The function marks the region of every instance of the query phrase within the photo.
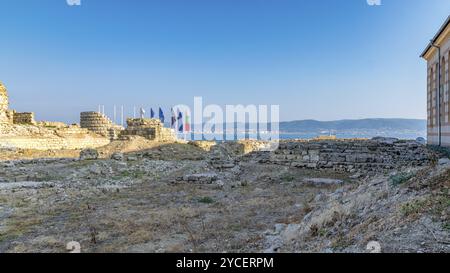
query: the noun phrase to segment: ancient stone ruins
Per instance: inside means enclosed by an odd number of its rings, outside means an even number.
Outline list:
[[[19,113],[9,108],[7,91],[4,85],[0,84],[0,148],[30,149],[39,150],[51,150],[70,149],[79,150],[91,148],[99,148],[114,142],[126,142],[138,138],[157,143],[172,143],[179,142],[173,130],[165,127],[158,119],[131,118],[127,119],[127,128],[115,124],[104,114],[97,112],[81,112],[80,117],[80,124],[68,125],[57,122],[35,122],[33,113]],[[402,166],[419,166],[429,164],[431,156],[429,150],[423,145],[414,141],[401,141],[396,139],[380,138],[369,140],[358,140],[354,139],[344,140],[324,138],[319,138],[312,140],[299,140],[281,141],[277,149],[272,152],[262,152],[269,143],[249,140],[241,142],[230,143],[226,146],[236,148],[235,154],[252,154],[259,162],[309,169],[330,169],[336,171],[352,172],[362,170],[370,170],[391,169]],[[204,150],[211,150],[217,143],[205,141],[194,141],[189,143]],[[225,166],[235,166],[229,162],[216,162],[216,165]]]
[[[59,122],[36,122],[32,112],[20,113],[9,109],[9,101],[6,87],[0,83],[0,148],[34,149],[39,150],[77,149],[96,148],[107,145],[112,141],[123,139],[128,139],[133,136],[141,136],[149,140],[160,142],[172,142],[176,141],[176,137],[172,130],[164,127],[158,119],[127,119],[128,126],[126,129],[113,123],[109,118],[102,114],[97,112],[84,112],[80,114],[80,124],[69,125]]]
[[[450,240],[450,160],[446,152],[425,145],[419,141],[388,138],[358,139],[340,139],[325,137],[308,140],[282,140],[278,143],[253,140],[224,141],[178,141],[173,131],[156,119],[127,119],[126,129],[117,125],[100,112],[84,112],[80,114],[80,124],[68,125],[63,123],[35,121],[33,113],[19,113],[9,109],[6,87],[0,85],[0,207],[0,252],[67,252],[66,243],[77,241],[85,252],[200,252],[256,252],[367,252],[370,242],[380,242],[383,252],[450,252]]]

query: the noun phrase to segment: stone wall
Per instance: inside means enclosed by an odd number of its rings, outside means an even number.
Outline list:
[[[80,115],[80,126],[89,130],[92,132],[96,133],[109,138],[112,140],[119,138],[120,133],[124,128],[115,124],[106,116],[98,112],[82,112]]]
[[[0,82],[0,124],[7,124],[12,122],[11,118],[11,114],[9,110],[8,111],[9,105],[9,103],[7,91],[5,86]]]
[[[147,138],[147,139],[162,142],[171,142],[176,140],[176,137],[172,130],[163,126],[159,119],[143,119],[141,118],[133,119],[129,118],[131,119],[127,119],[127,128],[121,132],[121,138],[126,138],[129,136],[139,136]]]
[[[22,124],[35,125],[36,123],[34,116],[34,113],[30,112],[19,113],[17,112],[13,112],[13,123],[16,124]]]
[[[0,148],[15,148],[24,149],[47,150],[74,149],[97,148],[109,144],[110,140],[97,134],[93,133],[86,129],[81,128],[77,126],[71,126],[60,128],[51,129],[42,127],[26,125],[9,125],[6,127],[1,127],[3,134],[0,134]]]
[[[389,140],[378,139],[380,140],[361,140],[297,141],[281,142],[277,150],[269,153],[258,153],[261,161],[301,168],[320,169],[331,169],[341,171],[349,171],[390,169],[407,166],[422,166],[430,163],[434,159],[434,154],[425,146],[413,141]]]

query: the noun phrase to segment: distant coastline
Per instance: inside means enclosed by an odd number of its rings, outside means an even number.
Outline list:
[[[391,119],[375,118],[371,119],[339,120],[333,121],[302,120],[285,122],[280,122],[278,131],[280,139],[311,139],[319,136],[328,135],[333,135],[340,139],[345,138],[371,138],[379,136],[386,137],[392,137],[400,139],[415,139],[419,137],[426,138],[426,120],[418,119]],[[257,134],[249,129],[250,125],[246,124],[246,130],[235,130],[235,135],[241,137],[245,135],[245,131],[250,130],[246,133],[252,138]],[[213,133],[205,131],[204,135],[210,137]],[[194,134],[203,134],[197,130],[191,134],[187,135],[191,136]],[[227,128],[238,128],[237,123],[233,126]],[[244,124],[240,123],[241,129]],[[198,128],[196,125],[194,128]]]

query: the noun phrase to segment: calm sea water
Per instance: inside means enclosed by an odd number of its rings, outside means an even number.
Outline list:
[[[391,137],[401,139],[416,139],[419,137],[426,138],[426,131],[368,131],[363,131],[359,132],[349,132],[335,133],[336,137],[340,139],[357,138],[365,138],[370,139],[374,137]],[[234,134],[234,137],[226,138],[223,134],[222,137],[211,134],[203,134],[203,140],[219,140],[219,141],[227,139],[227,140],[246,139],[267,139],[268,135],[262,135],[266,137],[261,137],[261,135],[253,134]],[[283,140],[294,139],[310,139],[315,138],[319,136],[327,135],[328,134],[314,133],[279,133],[279,139],[285,139]],[[190,134],[179,134],[178,137],[182,139],[190,140],[194,140],[194,133]],[[196,140],[200,140],[202,134],[195,134]]]

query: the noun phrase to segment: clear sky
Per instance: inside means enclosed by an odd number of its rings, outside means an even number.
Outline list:
[[[0,0],[0,79],[7,87],[10,93],[11,107],[20,111],[35,111],[38,119],[77,122],[80,111],[95,110],[98,104],[106,104],[106,110],[111,112],[113,105],[124,105],[129,112],[134,105],[138,106],[167,108],[176,104],[193,104],[193,96],[203,96],[205,104],[279,104],[281,120],[313,119],[330,120],[346,118],[387,117],[426,118],[426,64],[418,56],[450,13],[450,0],[381,0],[382,6],[369,6],[365,0],[84,0],[79,7],[68,6],[65,0]]]

